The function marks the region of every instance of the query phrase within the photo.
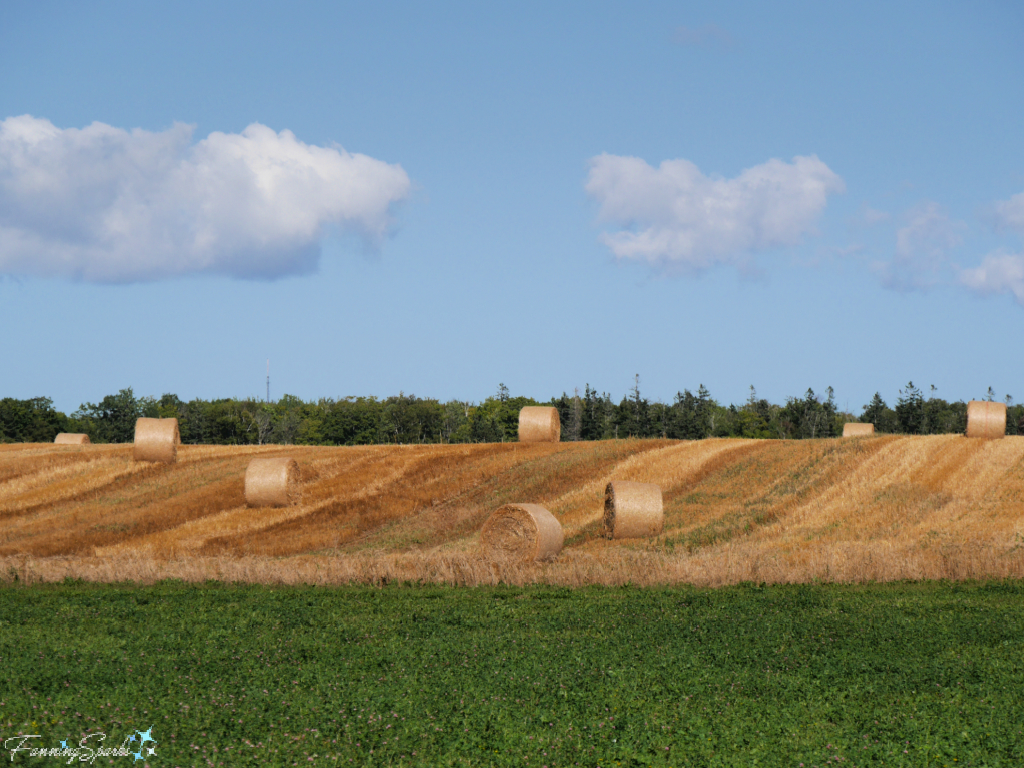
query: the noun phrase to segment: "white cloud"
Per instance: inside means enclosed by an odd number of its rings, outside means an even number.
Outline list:
[[[792,164],[775,159],[748,169],[732,180],[706,176],[691,162],[685,159],[665,160],[655,169],[639,158],[604,154],[592,158],[585,191],[600,204],[600,219],[623,228],[616,232],[602,234],[601,239],[618,258],[645,261],[671,270],[700,271],[719,263],[743,264],[753,252],[797,244],[824,208],[829,194],[845,191],[844,181],[815,156],[793,158]]]
[[[318,263],[321,237],[329,226],[355,232],[378,245],[389,231],[392,205],[408,196],[411,182],[402,168],[363,155],[305,144],[287,130],[278,133],[255,122],[239,134],[213,133],[193,145],[190,126],[179,124],[164,132],[129,131],[96,122],[82,129],[59,129],[47,120],[24,115],[0,121],[0,274],[67,277],[96,282],[124,282],[150,280],[191,273],[211,273],[247,278],[270,278],[312,271]]]
[[[941,273],[948,265],[948,251],[963,243],[960,233],[965,228],[964,223],[950,219],[941,206],[933,202],[927,202],[908,212],[905,225],[896,232],[896,251],[893,260],[873,265],[884,286],[899,291],[924,290],[935,285]]]
[[[1024,236],[1024,192],[1012,196],[1009,200],[996,202],[994,206],[995,219],[998,228],[1009,228]]]
[[[984,295],[1011,293],[1022,306],[1024,306],[1024,254],[1012,254],[998,253],[986,256],[981,265],[977,268],[961,270],[959,277],[961,283],[977,293]]]

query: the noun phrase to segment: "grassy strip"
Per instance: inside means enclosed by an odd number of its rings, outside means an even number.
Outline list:
[[[1018,766],[1024,763],[1024,584],[1003,583],[742,587],[713,590],[392,587],[384,588],[300,588],[164,583],[150,587],[67,584],[0,588],[0,739],[39,733],[35,746],[53,747],[101,730],[109,746],[152,725],[158,754],[148,765],[435,765],[498,766],[775,765]],[[19,753],[14,764],[64,764]]]

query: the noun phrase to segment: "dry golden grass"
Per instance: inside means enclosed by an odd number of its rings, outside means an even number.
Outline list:
[[[652,441],[333,448],[180,446],[177,464],[133,463],[130,446],[0,446],[0,578],[139,580],[166,578],[323,583],[419,580],[465,584],[545,582],[559,584],[794,582],[1024,576],[1024,436],[986,442],[957,436],[887,437],[852,440],[786,441],[712,440],[696,442]],[[495,508],[514,502],[541,503],[559,519],[566,533],[565,549],[554,564],[495,562],[479,554],[479,528]],[[606,540],[602,535],[604,488],[612,480],[657,483],[664,493],[665,532],[650,540]],[[301,468],[302,504],[276,509],[251,509],[245,506],[243,478],[251,457],[294,456]]]

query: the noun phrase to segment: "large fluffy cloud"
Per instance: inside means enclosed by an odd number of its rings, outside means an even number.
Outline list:
[[[314,270],[324,229],[333,225],[379,243],[389,230],[391,205],[407,196],[411,182],[402,167],[333,147],[311,146],[300,141],[288,130],[279,133],[255,122],[238,135],[216,132],[193,144],[191,127],[179,124],[164,132],[128,131],[97,122],[82,129],[59,129],[47,120],[23,115],[0,121],[0,274],[58,276],[98,282],[140,281],[190,273],[210,273],[252,278],[270,278]]]
[[[796,157],[789,163],[774,159],[748,169],[732,180],[706,176],[691,162],[685,159],[665,160],[655,169],[640,158],[603,154],[592,159],[585,191],[600,204],[600,218],[622,229],[602,234],[602,240],[618,258],[641,260],[667,268],[698,272],[717,263],[740,262],[756,251],[795,244],[812,229],[830,194],[844,191],[844,181],[815,156]]]

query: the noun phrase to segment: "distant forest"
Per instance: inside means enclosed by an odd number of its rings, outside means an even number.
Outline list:
[[[439,400],[400,393],[388,398],[352,397],[306,402],[289,394],[270,404],[255,398],[181,401],[175,394],[137,398],[130,387],[105,397],[98,403],[86,403],[70,416],[54,409],[50,398],[0,399],[0,442],[51,442],[59,432],[87,433],[93,443],[124,443],[133,441],[135,420],[140,417],[177,417],[184,444],[250,445],[255,444],[346,445],[503,442],[517,440],[519,410],[525,405],[553,405],[560,412],[563,441],[639,438],[702,439],[716,436],[771,439],[814,439],[840,436],[846,421],[873,422],[877,432],[916,435],[965,432],[967,403],[948,402],[908,382],[891,408],[877,392],[858,415],[838,410],[831,386],[820,396],[810,389],[780,405],[758,397],[753,386],[745,404],[724,406],[702,384],[695,393],[688,390],[678,393],[672,403],[652,402],[641,394],[638,376],[632,389],[619,403],[591,388],[543,401],[512,395],[504,385],[482,403]],[[1024,434],[1024,408],[1008,396],[1007,435]],[[986,400],[996,397],[990,387]]]

